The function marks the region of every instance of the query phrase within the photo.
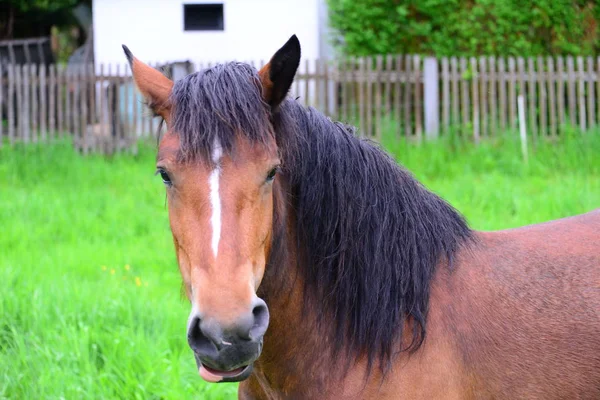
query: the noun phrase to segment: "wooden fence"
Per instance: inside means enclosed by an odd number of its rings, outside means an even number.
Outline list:
[[[534,137],[560,135],[567,126],[584,131],[600,126],[600,58],[563,57],[513,58],[484,57],[476,58],[440,58],[401,55],[394,56],[337,60],[306,60],[301,65],[290,94],[304,104],[318,108],[333,118],[356,125],[362,135],[379,138],[387,131],[419,140],[453,131],[474,140],[518,130],[517,99],[521,95],[525,98],[527,134]],[[76,146],[83,151],[112,151],[134,148],[137,139],[156,136],[159,121],[151,116],[133,85],[128,65],[96,66],[88,65],[66,68],[53,65],[0,65],[0,108],[4,122],[0,126],[0,137],[7,138],[9,143],[46,141],[56,137],[72,136]],[[188,63],[186,74],[211,65]],[[259,68],[265,62],[251,63]]]

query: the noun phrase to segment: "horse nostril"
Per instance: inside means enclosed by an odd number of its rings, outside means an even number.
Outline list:
[[[269,322],[269,313],[268,308],[265,302],[261,299],[257,299],[254,307],[252,311],[253,317],[253,325],[249,332],[250,339],[256,340],[262,337],[265,333],[267,329]]]
[[[214,329],[201,328],[201,321],[199,317],[195,317],[190,324],[188,330],[188,334],[187,336],[189,345],[192,350],[197,353],[208,354],[216,354],[221,341],[219,336]]]

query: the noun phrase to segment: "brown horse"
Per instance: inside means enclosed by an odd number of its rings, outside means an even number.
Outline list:
[[[286,97],[300,61],[300,44],[294,35],[260,71],[242,63],[226,63],[189,75],[175,83],[137,59],[124,47],[137,86],[154,112],[164,118],[168,128],[158,147],[157,168],[166,186],[170,224],[183,283],[191,305],[187,336],[202,378],[210,382],[240,382],[240,399],[600,399],[600,211],[547,223],[499,232],[472,231],[458,212],[419,183],[375,144],[358,138],[350,128]]]

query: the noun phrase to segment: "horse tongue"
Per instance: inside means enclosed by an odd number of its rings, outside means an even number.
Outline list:
[[[199,374],[205,381],[215,383],[222,381],[226,377],[230,377],[235,376],[242,372],[245,369],[242,367],[232,371],[221,371],[210,368],[205,366],[202,363],[199,369]]]

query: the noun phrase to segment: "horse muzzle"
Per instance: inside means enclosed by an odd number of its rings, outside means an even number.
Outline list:
[[[253,306],[247,314],[239,317],[234,324],[230,324],[224,329],[215,318],[202,318],[200,314],[193,311],[189,320],[187,337],[190,347],[194,353],[200,376],[205,380],[211,382],[238,382],[247,378],[252,373],[252,364],[261,354],[263,343],[263,338],[269,323],[269,313],[265,302],[259,298],[255,298]]]

